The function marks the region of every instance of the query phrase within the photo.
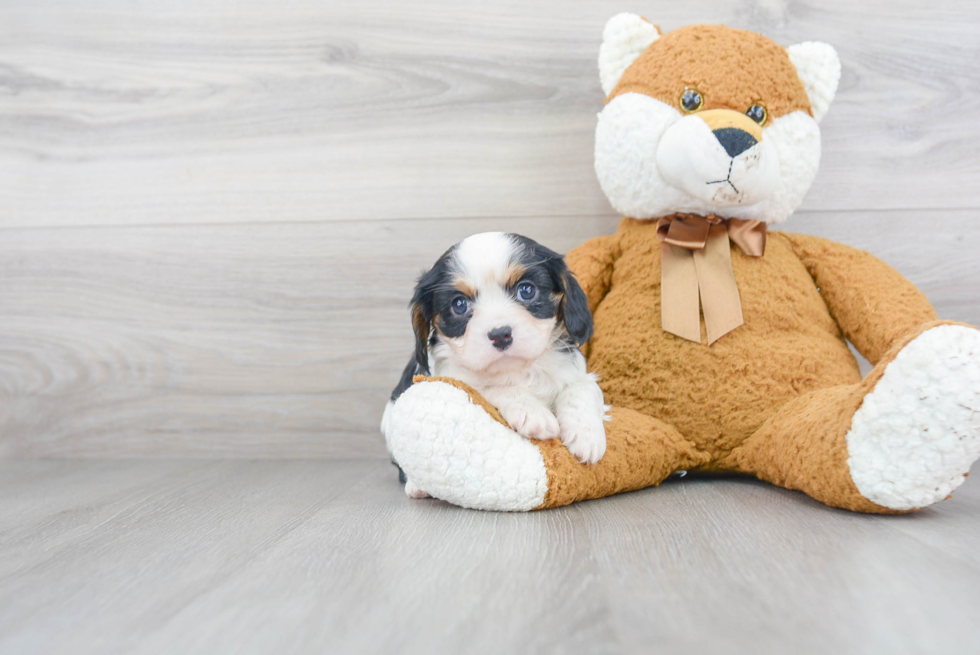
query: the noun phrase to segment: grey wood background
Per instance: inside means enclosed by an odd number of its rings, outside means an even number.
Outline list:
[[[817,39],[835,44],[844,63],[840,94],[824,122],[823,167],[802,209],[786,226],[870,249],[924,288],[943,316],[980,324],[980,202],[974,192],[980,179],[980,5],[972,0],[745,1],[480,3],[443,0],[416,2],[83,2],[0,2],[0,456],[104,456],[384,457],[376,426],[386,397],[411,349],[406,304],[415,274],[453,242],[472,232],[498,229],[522,232],[561,250],[615,228],[617,218],[598,188],[592,168],[593,128],[602,100],[595,63],[604,21],[621,10],[638,11],[668,30],[691,22],[719,22],[763,32],[784,44]]]

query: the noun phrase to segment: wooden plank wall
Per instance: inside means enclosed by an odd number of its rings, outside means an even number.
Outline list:
[[[823,168],[801,211],[785,227],[849,242],[879,255],[924,288],[943,316],[980,324],[980,201],[973,193],[980,179],[980,6],[972,0],[909,1],[763,0],[630,4],[606,1],[481,3],[450,0],[415,2],[84,2],[0,2],[0,457],[108,456],[384,457],[376,427],[383,405],[412,346],[406,304],[415,275],[450,244],[470,233],[491,229],[519,231],[561,250],[614,228],[618,219],[599,190],[591,165],[595,115],[602,103],[595,62],[604,20],[622,10],[641,12],[666,30],[696,22],[719,22],[763,32],[784,44],[819,39],[835,44],[844,63],[840,94],[824,122]]]

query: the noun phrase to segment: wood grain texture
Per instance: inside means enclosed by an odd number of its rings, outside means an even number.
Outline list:
[[[252,456],[385,456],[378,429],[382,409],[414,347],[407,306],[415,276],[455,240],[490,226],[488,220],[363,223],[6,230],[0,247],[0,452],[17,456],[67,456],[191,454]],[[528,221],[492,221],[498,228],[523,229],[533,236],[563,234],[548,241],[564,249],[611,227],[609,220],[548,218],[528,226]]]
[[[889,520],[830,509],[802,495],[748,480],[727,480],[717,489],[718,480],[672,481],[660,489],[624,497],[620,503],[581,505],[598,563],[599,574],[616,593],[609,596],[612,613],[619,617],[620,637],[636,653],[652,642],[664,649],[681,649],[696,640],[698,652],[738,652],[831,652],[854,653],[971,652],[980,646],[980,636],[964,627],[973,623],[978,600],[972,581],[980,572],[978,556],[964,552],[980,538],[975,515],[965,519],[956,509],[969,508],[978,498],[975,487],[968,487],[953,501],[905,518]],[[952,548],[942,549],[917,537],[934,532],[947,536],[955,530]],[[659,609],[654,613],[647,611],[651,603]]]
[[[980,600],[980,484],[970,481],[950,501],[906,517],[871,517],[829,509],[799,494],[743,479],[682,479],[652,489],[538,513],[502,514],[462,510],[437,501],[412,501],[404,497],[391,466],[382,461],[77,461],[0,461],[0,653],[246,653],[642,653],[676,651],[696,653],[965,653],[980,650],[974,615]]]
[[[604,21],[626,7],[612,2],[482,4],[433,0],[418,3],[243,2],[135,4],[110,0],[0,2],[0,457],[117,456],[386,457],[376,428],[383,405],[412,348],[405,306],[416,274],[452,243],[475,231],[519,231],[562,251],[614,228],[618,220],[598,188],[592,166],[594,115],[602,104],[595,59]],[[696,22],[720,22],[761,31],[784,43],[820,38],[836,45],[845,64],[840,94],[824,123],[824,164],[803,210],[784,227],[866,247],[921,285],[944,317],[980,324],[979,221],[972,183],[979,173],[980,124],[973,118],[980,103],[980,4],[965,0],[932,3],[696,0],[646,9],[666,30]]]
[[[5,230],[0,248],[0,452],[7,456],[279,456],[385,456],[377,428],[383,406],[413,348],[407,302],[415,276],[448,246],[468,234],[488,229],[518,230],[564,251],[596,234],[614,231],[616,218],[541,218],[533,219],[473,219],[352,223]],[[802,214],[785,227],[832,236],[874,252],[906,274],[927,293],[944,317],[978,324],[980,222],[975,211],[850,214]],[[921,234],[921,223],[944,224],[944,231]]]
[[[600,215],[610,211],[592,172],[594,116],[603,104],[595,63],[604,21],[625,8],[621,1],[493,4],[440,0],[417,3],[326,3],[304,0],[282,4],[213,2],[156,6],[101,0],[83,3],[50,1],[0,4],[0,223],[1,227],[310,221],[456,217]],[[972,0],[943,0],[927,3],[886,0],[753,0],[737,3],[699,0],[636,8],[667,29],[706,21],[761,31],[784,44],[821,39],[838,47],[844,65],[839,96],[824,123],[824,169],[806,200],[806,210],[976,207],[969,192],[980,173],[980,125],[974,118],[980,106],[980,5]]]

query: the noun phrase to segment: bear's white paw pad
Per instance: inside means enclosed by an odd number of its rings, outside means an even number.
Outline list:
[[[592,464],[598,462],[606,452],[606,437],[603,419],[602,415],[580,411],[572,411],[560,413],[559,422],[561,426],[560,439],[569,451],[580,461],[586,464]]]
[[[946,498],[963,482],[972,464],[980,455],[980,331],[965,326],[943,325],[927,331],[906,345],[887,366],[883,375],[856,413],[846,438],[851,476],[860,493],[877,504],[896,510],[906,510],[924,507]]]
[[[513,430],[525,437],[543,440],[559,437],[560,429],[558,421],[554,414],[543,405],[520,402],[509,404],[504,404],[498,408],[501,414]]]
[[[414,499],[420,499],[431,498],[431,496],[418,487],[411,479],[408,479],[405,484],[404,490],[408,497]]]
[[[391,407],[386,434],[392,454],[412,483],[432,496],[460,506],[486,510],[527,511],[543,504],[548,487],[547,471],[539,447],[492,418],[483,408],[472,403],[464,391],[443,382],[421,382],[411,386]]]

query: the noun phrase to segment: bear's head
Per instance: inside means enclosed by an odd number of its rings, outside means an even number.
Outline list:
[[[607,103],[598,116],[594,162],[600,185],[614,207],[625,216],[642,219],[685,213],[757,220],[772,224],[784,221],[798,206],[815,177],[820,157],[819,123],[836,93],[841,67],[835,50],[825,43],[808,42],[784,48],[762,35],[722,26],[704,25],[684,27],[665,34],[647,20],[632,14],[618,14],[606,24],[599,56],[600,76]]]

